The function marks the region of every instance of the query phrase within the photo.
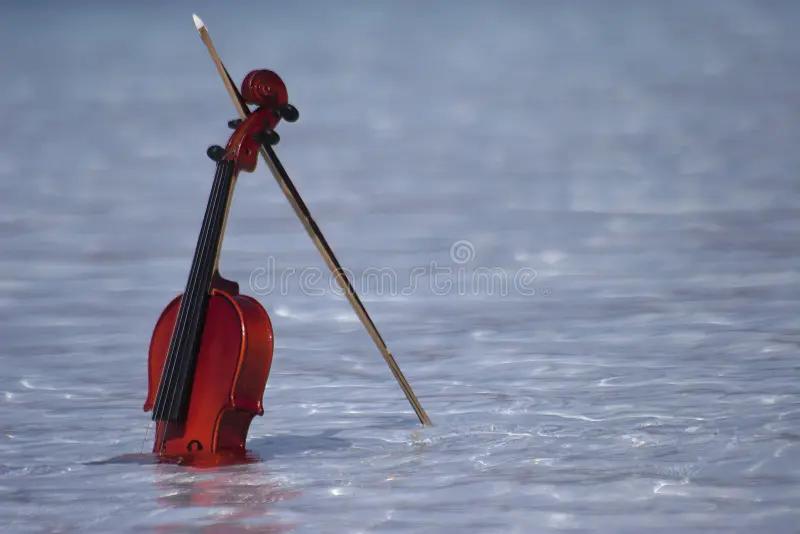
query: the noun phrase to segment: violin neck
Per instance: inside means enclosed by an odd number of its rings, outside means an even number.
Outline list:
[[[220,160],[217,165],[216,173],[196,247],[189,275],[172,336],[153,411],[153,419],[163,421],[181,421],[185,419],[197,355],[208,299],[222,241],[235,175],[235,164],[228,160]]]
[[[198,238],[188,280],[187,280],[181,312],[184,308],[184,303],[188,304],[189,296],[198,303],[204,301],[210,293],[212,279],[217,267],[217,260],[222,244],[228,209],[230,202],[234,179],[234,163],[225,159],[218,163],[204,218]]]

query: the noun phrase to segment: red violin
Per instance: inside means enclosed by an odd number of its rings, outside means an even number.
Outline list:
[[[263,414],[262,400],[273,356],[273,332],[268,313],[254,298],[239,293],[238,283],[221,278],[217,265],[233,188],[240,171],[252,172],[255,168],[259,151],[263,144],[276,144],[278,137],[274,130],[281,118],[292,122],[298,118],[297,110],[289,104],[285,85],[278,75],[268,69],[249,72],[243,82],[241,94],[245,102],[259,107],[244,119],[228,123],[235,130],[224,149],[218,146],[211,147],[207,154],[218,164],[184,293],[168,304],[157,321],[150,344],[148,367],[149,386],[144,411],[152,410],[156,428],[153,452],[168,458],[183,458],[221,454],[244,455],[246,438],[252,417]]]

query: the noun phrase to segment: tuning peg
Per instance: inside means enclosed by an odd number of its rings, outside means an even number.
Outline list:
[[[271,130],[266,130],[256,135],[256,139],[259,143],[268,145],[273,146],[277,144],[280,140],[280,136],[275,131],[270,129]]]
[[[288,122],[294,122],[298,120],[299,116],[299,112],[296,107],[290,104],[285,104],[278,109],[279,116]]]
[[[211,145],[207,150],[207,154],[209,158],[216,162],[218,162],[224,157],[225,153],[225,149],[218,145]]]
[[[234,129],[234,130],[239,127],[239,125],[243,122],[242,119],[236,119],[232,120],[229,120],[227,124],[230,129]]]

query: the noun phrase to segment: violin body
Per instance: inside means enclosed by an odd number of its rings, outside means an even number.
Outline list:
[[[273,331],[267,312],[255,299],[238,293],[238,284],[222,279],[217,275],[212,283],[194,374],[192,389],[185,420],[177,422],[157,421],[154,452],[169,457],[184,457],[188,455],[228,453],[232,455],[244,455],[248,429],[254,416],[263,414],[262,399],[270,369],[273,351]],[[149,349],[148,374],[148,392],[144,408],[147,412],[153,408],[160,379],[165,364],[181,301],[179,295],[167,305],[155,325]]]
[[[273,331],[267,312],[255,299],[239,293],[238,285],[219,276],[217,266],[234,186],[240,171],[252,172],[255,168],[259,151],[266,143],[276,143],[279,138],[273,129],[282,118],[291,121],[297,119],[297,110],[289,104],[285,86],[279,76],[271,71],[263,69],[250,72],[243,83],[245,118],[228,123],[234,129],[225,148],[213,145],[206,153],[217,165],[184,293],[168,304],[157,321],[150,343],[148,362],[148,391],[143,410],[151,411],[156,427],[153,452],[165,459],[212,465],[218,464],[221,458],[237,459],[244,456],[247,433],[253,416],[264,414],[262,400],[273,356]],[[254,112],[246,108],[246,103],[259,106]]]

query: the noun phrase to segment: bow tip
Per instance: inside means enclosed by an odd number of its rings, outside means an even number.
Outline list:
[[[202,20],[196,14],[192,14],[192,17],[197,30],[199,31],[205,27],[205,26]]]

